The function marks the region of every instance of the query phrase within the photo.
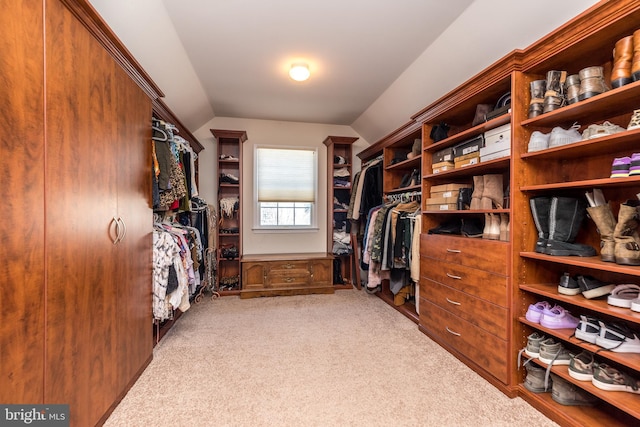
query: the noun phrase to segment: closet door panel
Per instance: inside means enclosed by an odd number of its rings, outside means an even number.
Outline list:
[[[0,403],[31,404],[43,403],[44,341],[44,179],[43,36],[42,3],[37,1],[15,1],[1,0],[2,12],[0,18],[0,79],[2,83],[4,100],[0,113],[0,128],[2,132],[0,155],[0,181],[6,194],[3,198],[3,218],[0,224],[1,243],[0,248],[0,383]]]
[[[117,216],[117,179],[114,143],[117,139],[114,72],[116,66],[113,60],[78,20],[57,0],[46,0],[46,87],[47,141],[46,190],[47,224],[46,236],[47,300],[47,321],[45,399],[47,403],[70,403],[72,425],[95,425],[115,400],[116,336],[117,261],[115,254],[118,246],[113,243],[117,230],[113,218]]]
[[[152,225],[153,212],[151,208],[151,124],[152,108],[151,101],[137,85],[127,76],[123,70],[118,68],[116,72],[116,91],[118,110],[116,156],[118,188],[118,215],[126,225],[126,236],[117,246],[118,271],[117,290],[117,319],[118,389],[122,390],[151,358],[153,347],[153,331],[151,327]]]

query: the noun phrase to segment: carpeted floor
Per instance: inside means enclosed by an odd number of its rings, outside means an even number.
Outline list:
[[[341,290],[332,295],[319,295],[261,298],[242,300],[236,297],[225,297],[213,301],[206,299],[186,312],[155,349],[153,361],[107,421],[105,426],[368,426],[527,426],[544,427],[557,425],[520,399],[509,399],[483,379],[420,332],[416,325],[378,298],[356,290]]]

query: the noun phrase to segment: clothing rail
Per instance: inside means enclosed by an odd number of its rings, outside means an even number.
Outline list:
[[[403,202],[415,200],[420,200],[422,195],[421,191],[412,191],[408,192],[398,193],[392,194],[388,194],[384,197],[389,201],[398,201]]]

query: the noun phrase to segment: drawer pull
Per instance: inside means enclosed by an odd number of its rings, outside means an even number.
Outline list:
[[[285,263],[284,268],[290,269],[293,268],[293,265],[289,263],[287,264],[286,265]]]
[[[461,253],[461,250],[455,249],[453,249],[447,248],[446,251],[452,253]]]
[[[283,279],[285,282],[290,283],[294,281],[294,278],[288,277],[287,277]]]
[[[462,278],[461,276],[451,275],[453,274],[447,273],[446,272],[447,277],[458,280],[461,280]]]
[[[457,336],[461,336],[461,334],[453,331],[451,330],[447,327],[445,327],[447,331],[448,332],[453,335]]]
[[[446,298],[446,301],[451,304],[460,306],[462,304],[459,302],[453,301],[448,298]]]

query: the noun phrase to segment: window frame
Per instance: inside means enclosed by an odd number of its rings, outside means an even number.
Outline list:
[[[317,147],[308,147],[276,145],[256,144],[253,148],[253,207],[254,205],[253,231],[258,233],[262,232],[267,233],[310,232],[318,231],[318,190],[319,178],[318,174],[319,162],[319,151]],[[261,202],[258,201],[259,176],[257,164],[258,160],[258,150],[264,148],[279,150],[301,150],[313,152],[314,157],[313,172],[313,182],[314,200],[311,204],[310,221],[310,225],[263,225],[260,223],[261,219]],[[295,203],[289,201],[279,203]]]

